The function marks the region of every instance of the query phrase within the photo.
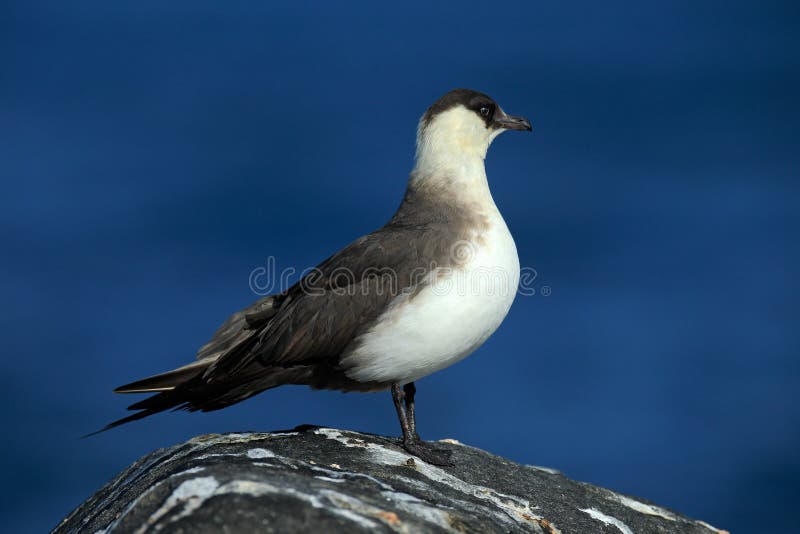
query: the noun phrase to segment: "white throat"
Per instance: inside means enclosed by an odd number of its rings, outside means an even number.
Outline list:
[[[475,200],[493,202],[489,191],[484,162],[489,145],[503,130],[489,130],[481,119],[473,112],[460,105],[438,114],[426,125],[421,122],[418,129],[415,165],[410,178],[410,185],[435,189],[465,198],[471,197]]]

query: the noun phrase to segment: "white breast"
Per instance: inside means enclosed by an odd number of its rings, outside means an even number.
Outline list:
[[[514,241],[504,221],[495,207],[488,231],[467,241],[458,243],[452,253],[463,261],[451,269],[440,269],[431,274],[424,287],[416,294],[397,298],[371,329],[355,341],[341,361],[348,377],[362,382],[369,381],[407,383],[418,379],[459,361],[477,349],[499,326],[509,310],[516,294],[519,278],[519,262]]]

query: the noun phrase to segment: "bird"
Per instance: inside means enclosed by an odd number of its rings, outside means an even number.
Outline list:
[[[489,95],[470,89],[453,89],[442,96],[425,111],[418,123],[415,158],[403,199],[393,216],[380,229],[359,238],[323,261],[285,291],[263,297],[228,318],[188,365],[115,388],[114,393],[154,393],[127,408],[136,412],[106,425],[99,432],[170,409],[207,412],[224,408],[281,385],[307,385],[314,389],[369,392],[390,390],[402,433],[402,447],[410,454],[433,465],[452,465],[450,452],[421,439],[416,426],[415,381],[451,365],[472,353],[497,329],[509,311],[517,291],[520,268],[515,242],[491,195],[484,163],[488,148],[498,135],[508,130],[533,131],[529,119],[507,114]]]

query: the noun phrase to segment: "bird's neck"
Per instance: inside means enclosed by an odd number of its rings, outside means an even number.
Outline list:
[[[409,179],[408,189],[451,198],[454,202],[494,206],[488,184],[484,162],[485,150],[467,150],[455,143],[423,144],[419,142],[414,166]]]

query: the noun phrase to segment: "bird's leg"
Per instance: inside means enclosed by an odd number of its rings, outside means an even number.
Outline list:
[[[415,398],[416,388],[413,382],[410,382],[403,386],[406,414],[410,432],[416,441],[422,441],[416,429],[415,410]]]
[[[405,395],[403,390],[400,385],[395,383],[391,387],[392,396],[395,407],[403,434],[404,442],[408,435],[411,435],[411,432],[406,410],[404,405]]]
[[[397,384],[393,384],[391,388],[394,403],[398,416],[403,434],[403,448],[408,452],[428,463],[441,466],[451,466],[454,464],[450,461],[451,451],[437,448],[421,440],[415,431],[414,418],[413,397],[414,387],[412,383],[410,388],[404,388]],[[412,391],[410,400],[406,396],[408,391]],[[408,410],[410,406],[410,416]]]

